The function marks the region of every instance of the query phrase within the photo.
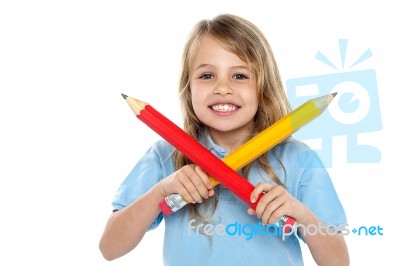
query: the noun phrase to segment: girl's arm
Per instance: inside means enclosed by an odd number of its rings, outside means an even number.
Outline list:
[[[192,203],[200,203],[206,198],[214,194],[211,182],[208,177],[209,176],[197,166],[193,165],[186,165],[169,176],[163,179],[142,196],[123,209],[112,214],[107,223],[103,234],[99,244],[99,247],[105,259],[112,260],[120,257],[126,254],[135,248],[139,243],[156,217],[160,214],[159,203],[167,196],[176,192]]]
[[[135,248],[139,243],[151,224],[159,214],[160,210],[158,206],[159,202],[164,199],[164,195],[160,191],[160,186],[157,184],[141,197],[123,209],[112,214],[107,223],[99,244],[99,247],[105,259],[112,260],[120,257],[126,254]]]
[[[302,227],[300,231],[305,241],[308,246],[313,257],[315,261],[318,265],[349,265],[350,261],[347,247],[346,243],[342,234],[338,233],[330,235],[321,228],[321,232],[314,235],[305,233]],[[318,226],[322,224],[322,223],[312,212],[308,210],[308,214],[306,219],[301,222],[306,227],[313,224]]]
[[[308,246],[315,261],[318,265],[335,265],[333,266],[349,265],[349,256],[346,244],[343,236],[339,232],[334,235],[329,235],[326,228],[322,228],[323,223],[302,203],[293,197],[281,186],[276,186],[264,183],[259,183],[252,192],[250,201],[255,202],[258,197],[261,193],[268,192],[260,200],[257,205],[256,210],[249,208],[248,213],[251,215],[257,215],[264,225],[274,223],[280,217],[284,215],[290,216],[296,219],[297,223],[305,227],[299,226],[300,232]],[[303,229],[308,227],[313,224],[312,233],[306,233]],[[315,226],[320,229],[314,236]]]

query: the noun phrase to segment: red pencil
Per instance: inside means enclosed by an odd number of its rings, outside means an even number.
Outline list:
[[[263,195],[261,194],[254,204],[250,200],[251,193],[254,189],[253,185],[233,170],[217,157],[209,151],[196,140],[152,107],[149,104],[122,94],[122,95],[138,118],[157,133],[168,142],[192,161],[203,169],[208,174],[215,178],[224,186],[233,192],[237,196],[252,208],[256,209],[258,202]],[[294,224],[295,220],[290,217],[284,217],[283,225],[288,219],[287,223]]]

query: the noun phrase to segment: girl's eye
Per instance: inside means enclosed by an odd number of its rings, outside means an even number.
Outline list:
[[[203,74],[198,78],[203,79],[211,79],[213,77],[212,74],[208,73],[204,74]]]
[[[234,79],[241,80],[249,78],[245,75],[243,74],[242,74],[236,74],[232,77],[234,77]]]

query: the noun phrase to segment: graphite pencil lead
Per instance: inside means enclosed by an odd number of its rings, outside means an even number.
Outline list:
[[[339,93],[335,92],[331,94],[333,95],[332,96],[334,97]]]
[[[129,96],[126,95],[121,93],[122,97],[125,99]]]

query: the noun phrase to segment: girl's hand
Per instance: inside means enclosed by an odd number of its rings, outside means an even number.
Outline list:
[[[161,188],[161,192],[165,197],[171,194],[176,193],[180,195],[186,200],[193,203],[201,203],[205,199],[209,197],[214,195],[214,191],[210,180],[208,176],[199,166],[191,164],[183,167],[169,176],[163,179],[160,183]]]
[[[307,217],[308,213],[306,208],[303,204],[288,193],[282,186],[278,186],[265,183],[259,183],[255,188],[251,194],[250,200],[254,203],[258,198],[260,194],[264,193],[257,205],[255,210],[251,208],[248,209],[248,215],[254,215],[256,214],[259,219],[261,219],[263,225],[271,224],[276,222],[280,217],[285,215],[290,216],[294,218],[299,222],[303,221]]]

